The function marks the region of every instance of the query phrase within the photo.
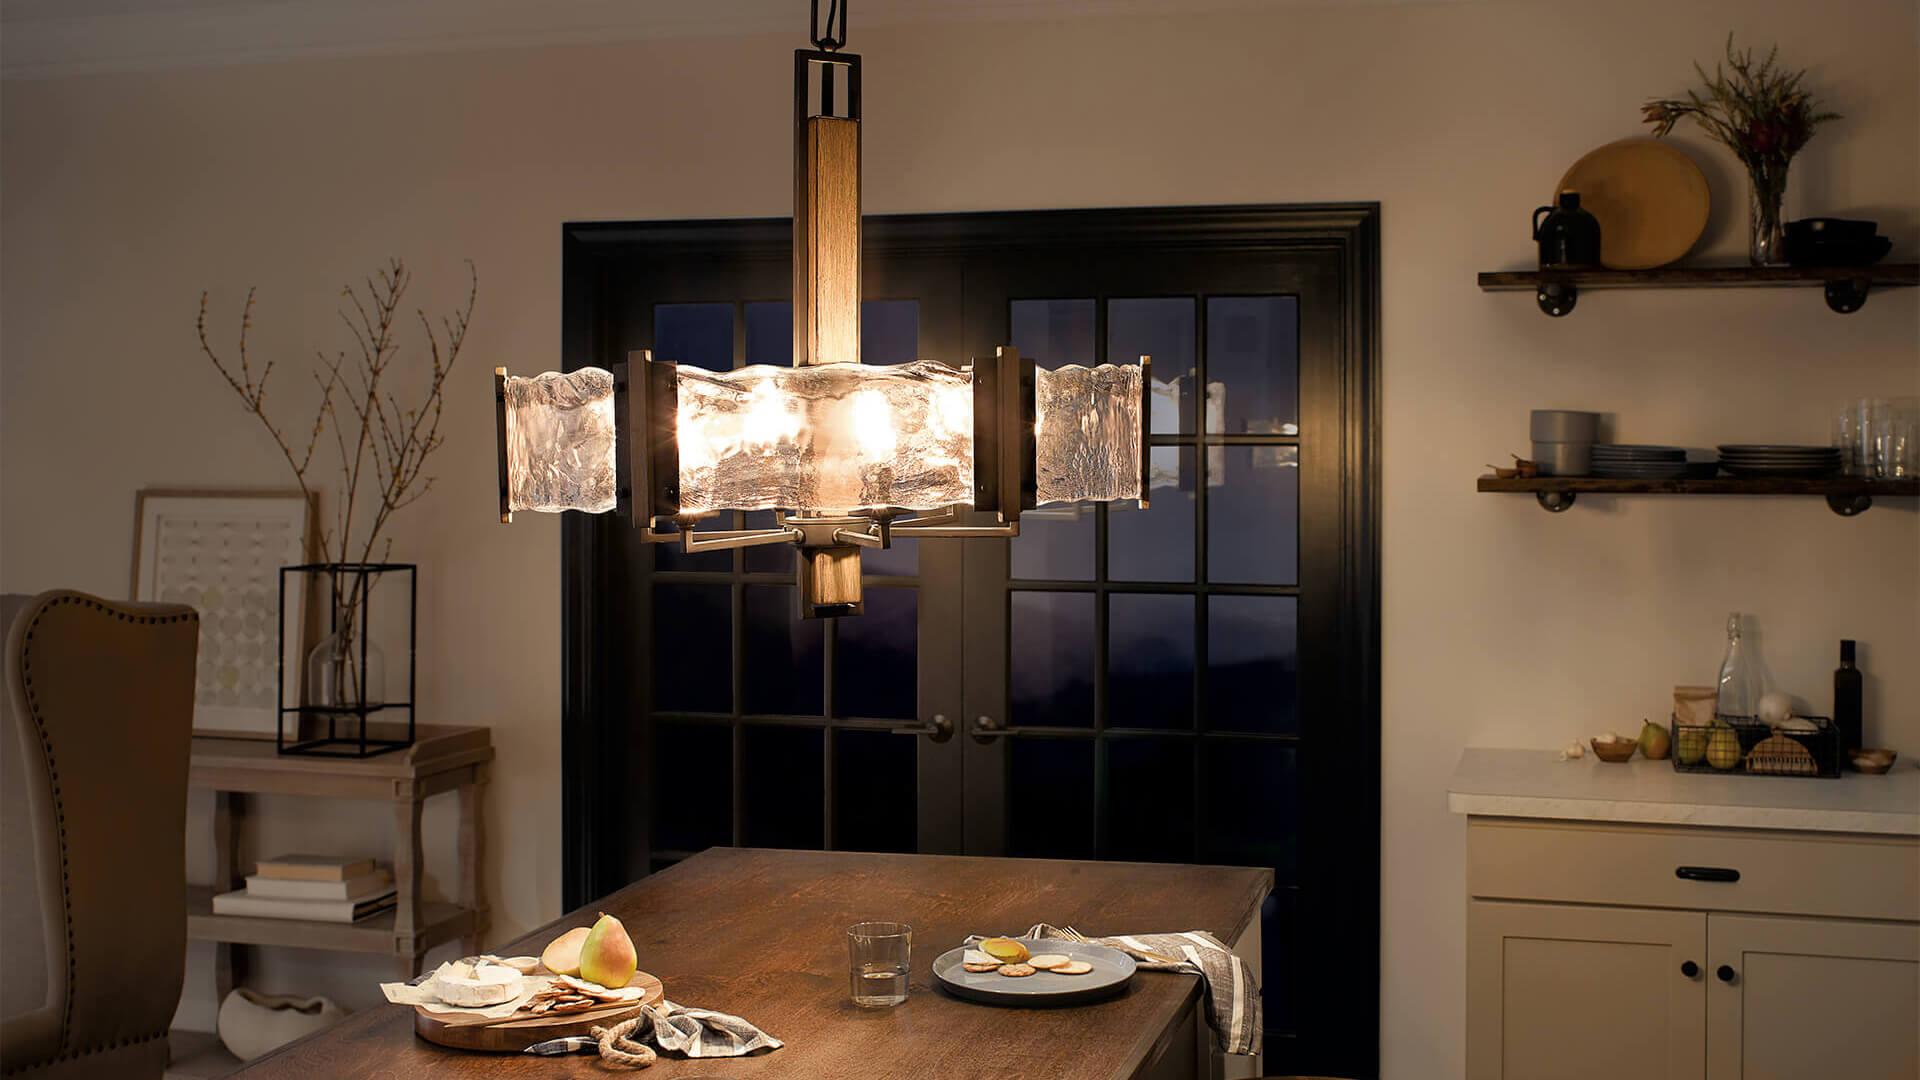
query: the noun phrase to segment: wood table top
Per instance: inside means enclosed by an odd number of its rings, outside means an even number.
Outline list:
[[[783,1049],[746,1058],[685,1060],[664,1057],[641,1074],[653,1080],[730,1077],[949,1078],[1128,1077],[1154,1056],[1196,998],[1196,976],[1142,971],[1122,997],[1094,1005],[1052,1009],[999,1008],[963,1002],[933,988],[931,961],[971,933],[1020,933],[1036,923],[1071,924],[1091,935],[1205,929],[1232,943],[1255,917],[1273,882],[1269,869],[967,857],[719,848],[703,852],[496,950],[500,955],[535,955],[564,928],[589,924],[598,910],[619,916],[634,939],[642,968],[662,978],[671,1001],[741,1015],[786,1043]],[[291,1044],[236,1074],[259,1080],[277,1078],[606,1077],[612,1074],[592,1055],[544,1058],[447,1050],[414,1037],[411,1008],[382,1006],[361,1011],[331,1029]],[[904,920],[915,928],[909,1001],[893,1009],[859,1009],[849,1002],[846,926],[862,920]]]

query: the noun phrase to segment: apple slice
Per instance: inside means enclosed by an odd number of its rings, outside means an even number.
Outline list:
[[[555,975],[578,976],[580,972],[580,960],[582,949],[590,932],[589,927],[577,927],[567,931],[552,941],[542,952],[539,962]]]

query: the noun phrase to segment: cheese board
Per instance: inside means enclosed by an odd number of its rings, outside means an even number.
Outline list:
[[[638,1015],[645,1006],[655,1004],[664,999],[664,988],[660,979],[644,971],[636,971],[627,986],[642,989],[642,996],[635,1001],[617,1002],[575,1013],[529,1015],[519,1013],[503,1018],[479,1019],[434,1013],[428,1006],[415,1005],[415,1031],[419,1038],[446,1047],[464,1050],[519,1053],[532,1044],[563,1037],[588,1035],[593,1026],[610,1026]]]

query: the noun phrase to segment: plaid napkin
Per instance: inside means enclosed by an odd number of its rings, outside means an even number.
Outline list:
[[[1132,956],[1140,969],[1197,975],[1206,987],[1207,1019],[1221,1051],[1231,1055],[1258,1055],[1262,1046],[1262,1009],[1260,992],[1252,972],[1219,939],[1203,931],[1189,931],[1180,933],[1127,935],[1087,938],[1091,942],[1114,948]],[[1041,922],[1020,936],[1035,939],[1066,938],[1058,928]],[[971,935],[965,942],[970,946],[984,939],[985,935]],[[1148,954],[1178,960],[1173,964],[1149,958]]]
[[[743,1056],[762,1049],[779,1049],[784,1043],[740,1017],[708,1010],[682,1006],[664,999],[656,1005],[646,1007],[643,1012],[649,1023],[642,1023],[630,1037],[636,1041],[649,1042],[661,1050],[689,1058],[718,1058]],[[573,1036],[544,1042],[528,1047],[524,1053],[546,1056],[598,1051],[597,1040],[586,1036]]]

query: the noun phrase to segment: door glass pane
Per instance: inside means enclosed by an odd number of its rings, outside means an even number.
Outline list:
[[[839,850],[905,852],[917,851],[917,759],[919,739],[883,732],[836,728],[832,737],[834,748],[834,800],[835,848]]]
[[[1297,883],[1296,871],[1298,823],[1296,750],[1291,745],[1273,740],[1209,738],[1204,743],[1201,861],[1212,864],[1271,867],[1275,870],[1277,888]]]
[[[654,848],[693,852],[732,843],[732,761],[730,728],[723,724],[688,724],[661,722],[655,725],[652,756]]]
[[[1147,595],[1118,593],[1109,595],[1108,630],[1107,727],[1192,728],[1194,697],[1195,644],[1195,598],[1190,595]]]
[[[792,362],[792,318],[790,302],[784,301],[748,302],[744,306],[745,332],[745,363],[749,365],[791,366]]]
[[[1090,505],[1024,511],[1020,519],[1020,535],[1010,541],[1010,568],[1012,578],[1024,580],[1050,580],[1089,581],[1093,579],[1095,566],[1095,511]]]
[[[1210,416],[1207,430],[1238,434],[1298,434],[1298,300],[1291,296],[1263,296],[1255,297],[1218,297],[1207,300],[1207,373]]]
[[[1127,737],[1106,739],[1108,828],[1105,859],[1186,863],[1192,859],[1194,823],[1193,740],[1188,738]]]
[[[1108,363],[1133,363],[1142,355],[1150,356],[1155,388],[1150,407],[1150,431],[1157,433],[1186,433],[1194,431],[1194,383],[1195,303],[1191,297],[1116,299],[1108,301]]]
[[[1009,688],[1012,725],[1092,726],[1095,629],[1094,594],[1082,593],[1013,591],[1011,597]]]
[[[744,570],[751,573],[777,573],[792,576],[796,573],[795,550],[791,542],[756,546],[741,549]],[[741,513],[742,528],[759,530],[776,528],[775,510],[761,510]]]
[[[1095,301],[1091,299],[1036,299],[1011,301],[1010,306],[1011,344],[1025,357],[1033,359],[1038,367],[1052,369],[1067,364],[1097,364],[1095,330]]]
[[[836,646],[835,674],[836,716],[911,720],[917,716],[918,656],[918,591],[911,588],[864,588],[864,615],[835,620]]]
[[[824,731],[816,727],[743,725],[742,729],[742,817],[741,842],[747,846],[813,849],[824,847]]]
[[[1007,801],[1008,853],[1014,857],[1087,859],[1094,857],[1094,745],[1092,739],[1015,737],[1010,740]]]
[[[734,367],[733,327],[734,307],[732,303],[657,304],[654,309],[654,335],[653,355],[656,360],[693,365],[714,370],[727,370]]]
[[[1208,599],[1207,728],[1221,730],[1291,733],[1297,730],[1296,708],[1298,671],[1297,599],[1292,597],[1214,595]]]
[[[727,585],[656,584],[653,591],[653,692],[655,709],[663,711],[694,711],[731,712],[731,589]]]
[[[1194,488],[1196,451],[1191,447],[1153,447],[1149,452],[1151,483],[1149,505],[1143,510],[1134,502],[1116,502],[1108,507],[1108,579],[1116,581],[1155,581],[1188,582],[1193,581],[1195,510]]]
[[[743,587],[744,653],[743,712],[751,714],[823,715],[824,645],[824,621],[800,618],[795,586],[749,585]]]
[[[1297,581],[1298,541],[1298,448],[1290,446],[1230,446],[1209,448],[1209,458],[1221,462],[1220,475],[1208,476],[1208,580],[1217,583],[1294,585]]]
[[[917,299],[864,301],[861,306],[861,362],[865,364],[888,365],[905,363],[918,358],[919,305]]]
[[[913,577],[917,572],[918,540],[895,538],[890,548],[862,548],[863,573],[867,575],[896,576]]]

